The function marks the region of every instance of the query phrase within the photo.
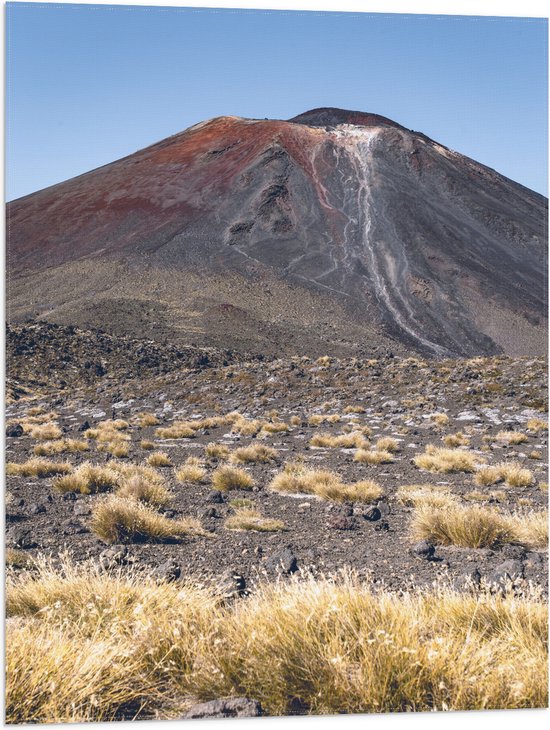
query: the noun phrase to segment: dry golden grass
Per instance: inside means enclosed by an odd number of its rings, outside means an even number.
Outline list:
[[[463,472],[471,472],[475,471],[477,465],[484,462],[483,458],[472,452],[459,449],[448,449],[431,445],[426,446],[425,453],[421,454],[414,458],[415,465],[423,469],[433,472],[440,473]]]
[[[541,460],[543,456],[541,452],[537,450],[533,450],[529,453],[529,457],[534,460]]]
[[[534,483],[534,478],[533,473],[516,462],[503,462],[495,465],[483,467],[477,470],[474,481],[478,486],[484,486],[491,485],[502,482],[509,487],[518,487],[529,486]]]
[[[372,465],[390,463],[394,461],[394,457],[389,451],[374,449],[376,450],[358,449],[354,455],[354,461],[361,463],[364,463]]]
[[[248,419],[240,415],[233,421],[231,431],[243,435],[256,435],[262,427],[262,421],[255,419]]]
[[[301,426],[302,424],[302,419],[300,416],[296,415],[292,415],[289,420],[291,426]]]
[[[524,513],[504,514],[492,508],[475,505],[452,504],[439,508],[421,504],[415,511],[411,525],[412,533],[415,538],[432,540],[436,544],[475,548],[490,547],[509,542],[521,544],[531,549],[545,549],[548,544],[548,518],[547,511]]]
[[[540,431],[548,431],[548,423],[541,419],[537,418],[533,418],[528,420],[526,426],[528,430],[536,433]]]
[[[442,486],[435,486],[427,484],[412,484],[400,486],[395,495],[398,502],[406,506],[411,506],[416,507],[425,505],[434,508],[440,508],[448,506],[456,502],[457,498],[448,487]]]
[[[230,452],[228,447],[224,444],[211,442],[206,445],[205,450],[205,454],[209,459],[216,460],[223,460],[229,457]]]
[[[56,462],[41,458],[35,457],[21,463],[8,462],[6,465],[6,475],[33,477],[43,478],[61,474],[67,474],[72,470],[72,466],[67,462]]]
[[[490,498],[490,494],[476,490],[473,490],[463,495],[463,499],[467,501],[480,502],[487,502]]]
[[[270,422],[263,423],[261,428],[262,432],[272,434],[276,433],[280,433],[289,431],[289,426],[287,423],[280,421]]]
[[[177,520],[166,518],[140,502],[115,496],[100,502],[94,507],[90,524],[91,530],[102,540],[107,544],[118,543],[136,543],[173,541],[185,535],[201,535],[206,534],[197,518],[188,517]]]
[[[116,458],[128,458],[130,454],[130,448],[129,444],[123,441],[113,441],[115,442],[110,442],[104,445],[103,448],[98,448],[99,451],[105,451],[111,454]]]
[[[430,416],[431,420],[436,426],[441,427],[448,425],[450,419],[447,414],[441,413],[435,413]]]
[[[375,445],[375,449],[380,451],[397,452],[400,448],[399,442],[397,439],[390,437],[382,437],[377,440]]]
[[[361,414],[366,412],[366,410],[363,406],[357,405],[349,405],[344,408],[344,413],[347,414]]]
[[[72,473],[56,478],[53,482],[53,487],[60,492],[78,492],[82,494],[93,494],[112,490],[119,484],[120,476],[112,467],[108,466],[95,465],[89,462],[84,462],[75,469]]]
[[[109,720],[125,717],[142,718],[171,703],[174,696],[204,699],[231,696],[255,696],[270,715],[293,714],[299,697],[303,713],[317,714],[539,707],[547,705],[547,607],[536,595],[526,597],[460,593],[444,590],[404,593],[373,591],[352,576],[262,585],[252,596],[230,605],[222,604],[214,591],[188,585],[161,583],[137,574],[106,573],[64,565],[58,572],[45,566],[36,576],[10,576],[7,591],[6,719],[10,723]]]
[[[181,482],[200,483],[206,476],[207,472],[197,457],[189,457],[184,464],[175,470],[176,479]]]
[[[224,523],[225,528],[230,530],[245,531],[272,532],[285,530],[285,523],[279,520],[263,517],[256,509],[243,507],[235,509],[235,514],[230,516]]]
[[[164,452],[157,451],[149,455],[147,459],[147,463],[151,466],[158,467],[168,467],[173,465],[168,455]]]
[[[367,448],[369,444],[368,440],[364,437],[362,433],[357,431],[351,431],[353,432],[333,436],[329,433],[325,433],[315,434],[310,441],[311,446],[327,448]]]
[[[312,494],[324,499],[339,501],[353,501],[370,502],[381,496],[383,491],[376,483],[370,480],[366,480],[348,484],[343,483],[339,476],[333,472],[326,470],[314,470],[308,469],[298,464],[287,464],[282,472],[276,475],[269,486],[272,491],[280,493],[299,493]]]
[[[16,569],[28,569],[34,567],[34,559],[26,551],[12,548],[6,548],[5,553],[5,566]]]
[[[141,440],[140,443],[140,447],[144,450],[154,450],[155,448],[155,444],[153,441],[147,440]]]
[[[71,439],[58,439],[60,440],[48,441],[35,445],[32,452],[37,456],[49,456],[64,453],[75,453],[89,450],[89,446],[86,441]]]
[[[234,463],[267,463],[275,461],[277,459],[278,453],[276,449],[257,443],[246,447],[237,448],[231,455],[230,460]]]
[[[444,445],[450,448],[455,448],[459,446],[468,446],[470,442],[470,438],[466,436],[461,432],[458,432],[454,434],[448,434],[442,438]]]
[[[145,467],[139,467],[134,472],[122,477],[120,482],[120,486],[116,489],[116,495],[119,497],[133,500],[157,507],[164,507],[173,499],[173,495],[168,490],[165,485],[164,479],[152,469]]]
[[[156,428],[155,434],[158,438],[165,439],[173,439],[192,438],[196,437],[196,429],[194,429],[188,421],[183,422],[174,422],[171,426]]]
[[[214,489],[221,491],[226,491],[235,489],[250,490],[254,484],[252,477],[245,471],[239,468],[224,465],[215,470],[212,475],[212,485]]]
[[[153,414],[145,412],[137,414],[137,421],[138,425],[142,428],[158,425],[160,422],[158,418]]]
[[[46,441],[58,439],[62,438],[63,432],[56,423],[50,422],[52,423],[46,423],[34,426],[29,431],[29,435],[33,438]]]
[[[324,423],[337,423],[341,420],[340,416],[336,414],[326,415],[317,414],[313,414],[308,417],[308,424],[312,426],[316,426],[320,425]]]
[[[529,439],[526,435],[520,432],[509,430],[511,431],[501,431],[495,436],[495,440],[496,440],[509,445],[517,445],[525,442]]]
[[[539,485],[538,484],[540,490],[543,491],[548,492],[548,482],[540,482]]]

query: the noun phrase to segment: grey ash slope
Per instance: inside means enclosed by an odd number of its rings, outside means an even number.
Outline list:
[[[64,324],[97,326],[134,335],[269,353],[367,355],[380,347],[435,356],[489,354],[531,355],[546,352],[546,283],[547,199],[479,164],[379,115],[320,108],[286,121],[223,117],[204,122],[118,162],[9,204],[10,258],[9,313],[13,322],[30,316]]]

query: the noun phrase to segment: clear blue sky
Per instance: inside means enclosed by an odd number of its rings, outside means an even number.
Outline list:
[[[531,188],[547,195],[547,20],[533,19],[230,10],[78,5],[7,4],[7,126],[8,199],[16,198],[122,157],[204,119],[220,115],[287,118],[314,107],[335,106],[382,114],[466,154]]]

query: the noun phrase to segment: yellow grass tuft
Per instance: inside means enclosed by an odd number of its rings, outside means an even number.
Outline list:
[[[172,466],[172,463],[168,455],[164,452],[157,451],[153,453],[147,458],[147,462],[150,466],[159,467],[165,467]]]
[[[315,470],[307,469],[297,464],[287,464],[282,472],[276,475],[269,486],[272,491],[282,493],[300,493],[313,494],[323,499],[338,501],[351,501],[370,502],[380,497],[384,491],[372,480],[365,480],[350,484],[343,483],[339,476],[333,472],[325,470]]]
[[[443,590],[390,593],[373,589],[349,574],[335,578],[298,580],[259,586],[253,595],[228,606],[221,603],[213,590],[153,581],[145,575],[108,573],[64,565],[57,571],[45,568],[35,576],[12,576],[7,587],[6,688],[6,718],[9,724],[111,720],[126,717],[145,719],[177,697],[206,699],[231,696],[255,696],[270,716],[295,714],[299,697],[301,712],[313,714],[491,709],[547,706],[547,606],[535,596],[474,595]]]
[[[509,430],[511,431],[501,431],[496,435],[495,440],[496,440],[509,445],[517,445],[525,442],[529,439],[526,435],[520,432]]]
[[[234,463],[267,463],[275,461],[277,458],[278,452],[273,448],[257,443],[246,447],[237,448],[231,455],[231,461]]]
[[[449,422],[449,418],[447,414],[441,413],[435,413],[430,416],[433,423],[439,427],[446,426]]]
[[[354,461],[361,463],[364,463],[372,465],[390,463],[394,461],[393,455],[387,450],[377,450],[358,449],[354,455]]]
[[[529,431],[537,432],[542,431],[548,431],[548,423],[541,419],[537,418],[533,418],[528,420],[526,426]]]
[[[378,439],[375,445],[375,449],[381,451],[395,452],[399,450],[400,447],[399,442],[397,439],[390,437],[383,437]]]
[[[272,532],[286,530],[284,522],[274,519],[263,517],[257,510],[249,508],[237,508],[234,515],[230,516],[225,522],[224,526],[230,530],[246,530],[262,532]]]
[[[289,426],[286,422],[277,421],[275,422],[269,422],[263,423],[261,430],[266,433],[271,433],[269,434],[286,432],[289,430]]]
[[[496,465],[488,466],[478,469],[474,478],[474,482],[479,486],[484,486],[491,485],[502,482],[509,487],[518,487],[529,486],[534,483],[534,477],[533,473],[516,462],[503,462]]]
[[[444,444],[448,447],[453,448],[461,446],[468,446],[470,442],[470,438],[466,436],[461,432],[458,432],[454,434],[449,434],[445,435],[442,439]]]
[[[366,448],[369,442],[364,437],[362,433],[357,431],[352,431],[352,432],[334,436],[329,433],[325,433],[315,434],[310,441],[311,446],[330,448]]]
[[[170,427],[161,427],[156,429],[155,434],[158,438],[165,439],[171,439],[194,438],[196,435],[196,429],[194,429],[188,421],[183,422],[174,422]]]
[[[133,500],[157,507],[165,507],[173,498],[173,496],[166,487],[163,477],[152,469],[147,467],[135,467],[135,469],[129,471],[126,475],[122,474],[120,480],[120,484],[116,491],[116,495],[119,497]]]
[[[197,457],[189,457],[183,465],[175,470],[176,479],[181,482],[188,482],[197,483],[202,481],[205,477],[207,473],[200,461]]]
[[[484,463],[484,459],[472,452],[459,449],[449,449],[430,445],[426,446],[425,453],[417,456],[414,460],[415,465],[426,470],[438,473],[463,472],[473,472],[478,464]]]
[[[254,484],[252,477],[245,471],[239,468],[224,465],[215,470],[212,475],[212,485],[214,489],[221,491],[226,491],[235,489],[250,490]]]
[[[7,462],[6,467],[6,475],[31,477],[32,476],[42,478],[62,474],[67,474],[72,470],[72,466],[67,462],[56,462],[41,458],[32,458],[22,463]]]
[[[58,440],[48,441],[35,445],[32,452],[37,456],[49,456],[64,453],[75,453],[89,450],[89,446],[86,441],[71,439],[60,439]]]
[[[140,443],[140,447],[144,450],[154,450],[155,448],[155,444],[153,441],[145,440],[141,440]]]
[[[82,494],[93,494],[108,491],[117,486],[120,480],[120,476],[117,471],[110,467],[93,464],[89,462],[84,462],[71,473],[64,476],[59,477],[53,481],[53,487],[57,490],[64,493],[69,491],[78,492]]]
[[[58,439],[62,437],[63,433],[62,431],[56,423],[51,422],[31,427],[29,433],[32,438],[46,441]]]
[[[457,501],[457,497],[451,491],[448,487],[442,486],[435,486],[427,484],[412,484],[401,486],[396,493],[396,497],[397,501],[406,506],[411,506],[416,507],[425,505],[434,508],[441,508],[451,505]]]
[[[145,412],[137,414],[137,419],[138,425],[142,428],[158,425],[160,422],[158,418],[153,414]]]
[[[233,422],[231,431],[243,435],[248,435],[252,436],[257,434],[262,427],[262,421],[255,419],[248,419],[239,415]]]
[[[126,499],[118,497],[111,497],[96,505],[93,511],[90,525],[93,532],[107,544],[122,543],[162,542],[175,540],[185,535],[201,535],[205,534],[200,522],[195,518],[188,517],[177,520],[169,519],[159,514],[145,505],[132,499]]]
[[[224,444],[211,442],[206,445],[205,450],[205,454],[209,459],[216,460],[223,460],[229,457],[230,449]]]

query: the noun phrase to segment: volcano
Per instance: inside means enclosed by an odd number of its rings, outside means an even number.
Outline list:
[[[378,352],[415,353],[436,357],[499,354],[532,356],[546,352],[546,297],[547,199],[467,157],[379,115],[329,108],[312,110],[286,121],[220,117],[201,123],[123,159],[8,204],[8,320],[13,323],[35,319],[184,344],[208,345],[272,355],[297,354],[374,355]]]

